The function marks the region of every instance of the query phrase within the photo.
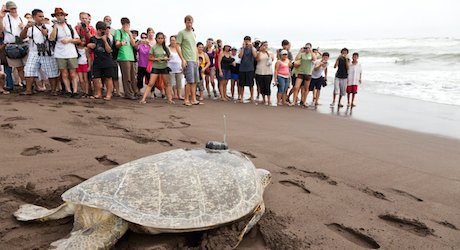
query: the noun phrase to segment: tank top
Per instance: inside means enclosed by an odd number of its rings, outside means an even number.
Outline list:
[[[312,65],[312,55],[311,53],[305,54],[307,53],[302,53],[301,56],[301,64],[297,69],[297,73],[300,74],[311,75],[312,73],[313,68]]]
[[[269,58],[269,55],[266,53],[261,53],[259,56],[259,60],[257,63],[256,67],[255,74],[260,75],[271,75],[273,74],[272,65],[267,65],[267,62]]]
[[[198,57],[202,59],[200,64],[199,67],[201,67],[203,69],[206,65],[206,59],[204,55],[205,54],[200,54],[202,55],[198,55],[200,56]]]
[[[243,57],[242,55],[240,66],[240,72],[247,72],[254,71],[254,61],[255,61],[254,57],[252,53],[252,48],[244,48]]]
[[[280,76],[287,77],[288,79],[289,75],[289,65],[281,61],[280,61],[278,70],[277,74]]]
[[[181,60],[177,52],[170,51],[171,55],[170,54],[170,59],[168,62],[168,66],[171,70],[171,73],[180,73],[182,72],[181,67]]]
[[[80,56],[78,59],[78,64],[81,65],[88,64],[87,56],[86,55],[86,51],[84,47],[82,48],[76,48],[78,49],[78,53]]]
[[[234,61],[234,57],[233,59],[230,55],[230,57],[226,57],[224,54],[221,61],[222,70],[230,70],[231,65]]]
[[[215,51],[213,50],[211,50],[211,54],[209,51],[206,52],[210,60],[210,68],[213,67],[214,67],[214,63]]]
[[[338,68],[336,73],[336,77],[342,79],[348,78],[348,71],[346,67],[346,59],[342,56],[340,56],[338,60]]]

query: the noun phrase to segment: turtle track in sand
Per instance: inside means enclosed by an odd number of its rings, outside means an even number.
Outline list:
[[[411,194],[407,192],[400,190],[392,188],[390,189],[389,190],[399,195],[415,200],[419,202],[423,202],[423,199],[422,199]]]
[[[437,223],[445,227],[449,228],[453,230],[459,231],[459,230],[454,224],[450,223],[447,221],[434,221]]]
[[[330,224],[326,224],[327,228],[336,233],[345,239],[361,247],[369,249],[379,249],[380,245],[371,237],[367,235],[362,233],[358,230],[353,228],[347,227],[341,224],[336,223],[332,223]]]
[[[55,151],[52,149],[47,149],[43,147],[39,146],[33,146],[35,147],[25,148],[21,154],[21,155],[26,156],[34,156],[40,154],[47,154],[52,153]]]
[[[296,168],[295,166],[289,166],[285,168],[288,170],[296,172],[303,177],[309,177],[318,179],[322,181],[326,181],[328,184],[333,185],[337,185],[337,182],[333,180],[327,175],[321,172],[304,170]]]
[[[11,117],[4,119],[5,122],[16,121],[27,120],[27,118],[21,116],[17,116],[15,117]]]
[[[291,186],[295,186],[301,189],[305,192],[309,194],[312,192],[306,187],[304,182],[299,180],[290,179],[288,180],[282,180],[278,182],[283,185],[288,187]]]
[[[382,214],[384,215],[379,215],[379,218],[385,221],[390,225],[395,227],[406,231],[416,235],[418,236],[425,237],[432,235],[434,235],[434,230],[430,228],[425,224],[415,219],[412,219],[406,218],[391,214]]]
[[[108,158],[107,155],[102,155],[104,156],[95,157],[96,160],[103,165],[108,166],[118,166],[119,164],[118,162]]]
[[[46,133],[47,131],[47,130],[39,128],[30,128],[29,131],[36,133]]]
[[[65,143],[69,143],[73,141],[73,139],[65,137],[59,137],[53,136],[55,137],[50,137],[50,139],[60,142]]]
[[[2,129],[13,129],[16,125],[12,123],[6,123],[1,125],[0,126]]]

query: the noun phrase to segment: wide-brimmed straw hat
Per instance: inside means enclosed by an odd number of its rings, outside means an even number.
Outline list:
[[[64,10],[62,8],[58,7],[56,7],[54,11],[55,12],[50,15],[53,17],[54,17],[58,14],[65,14],[63,15],[68,16],[68,13],[64,12]]]

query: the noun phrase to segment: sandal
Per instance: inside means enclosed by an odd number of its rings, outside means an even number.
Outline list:
[[[195,105],[203,105],[205,103],[199,102],[196,102],[191,104]]]
[[[2,89],[1,88],[0,93],[6,95],[10,94],[10,92],[6,90]]]

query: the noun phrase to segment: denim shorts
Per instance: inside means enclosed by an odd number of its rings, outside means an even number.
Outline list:
[[[278,86],[278,93],[285,93],[289,85],[289,79],[281,76],[277,76]]]
[[[187,65],[184,72],[186,83],[189,84],[198,83],[199,81],[199,75],[197,63],[194,61],[187,61]]]

